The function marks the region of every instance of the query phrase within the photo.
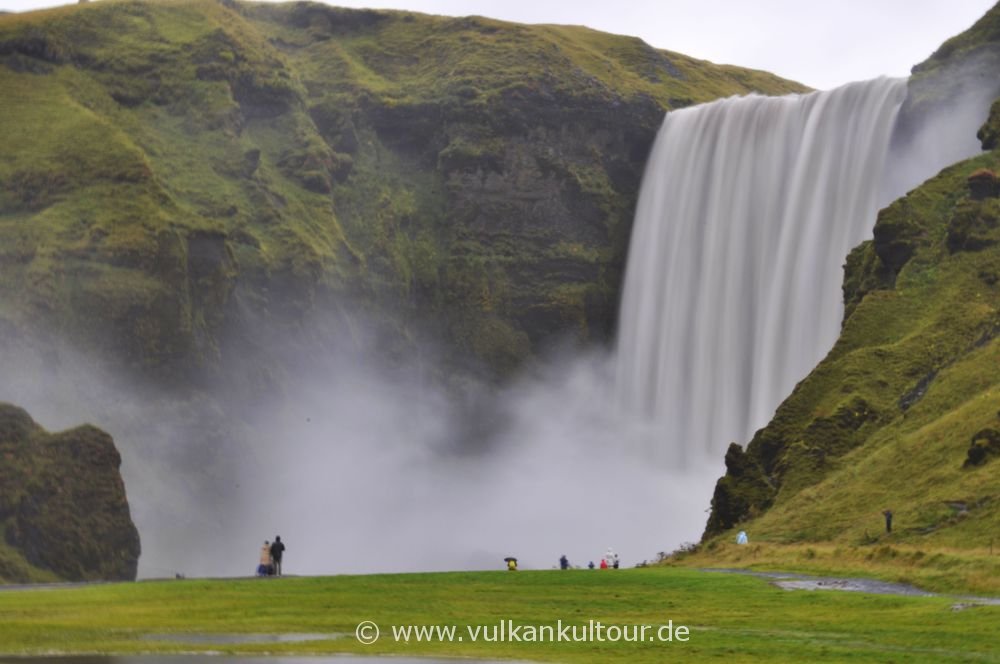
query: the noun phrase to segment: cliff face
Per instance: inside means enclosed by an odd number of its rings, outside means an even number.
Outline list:
[[[605,340],[613,323],[631,216],[644,161],[664,110],[742,92],[785,93],[803,88],[768,74],[701,62],[630,39],[573,27],[516,25],[478,18],[451,19],[398,12],[348,11],[310,3],[277,5],[201,0],[149,2],[127,0],[0,17],[0,84],[3,88],[0,171],[0,315],[10,330],[42,329],[163,379],[189,380],[192,375],[216,371],[242,349],[233,339],[250,314],[291,326],[315,309],[345,312],[348,301],[376,320],[391,352],[405,353],[420,335],[443,342],[452,356],[472,359],[496,377],[511,372],[552,339]]]
[[[1000,381],[996,369],[1000,360],[1000,208],[994,172],[1000,167],[1000,155],[993,152],[952,166],[880,213],[873,240],[858,247],[848,258],[845,298],[853,304],[835,348],[780,407],[771,423],[756,434],[745,450],[734,444],[726,455],[727,475],[718,482],[705,535],[709,537],[739,525],[754,532],[758,540],[872,542],[881,530],[880,510],[895,511],[894,539],[959,547],[986,547],[1000,522],[996,468],[1000,422]]]
[[[997,368],[1000,325],[1000,238],[996,176],[1000,155],[995,150],[996,105],[978,134],[987,153],[951,166],[879,212],[873,239],[857,247],[847,258],[844,287],[846,310],[841,336],[832,351],[779,408],[773,420],[745,448],[732,444],[726,457],[727,474],[717,483],[706,539],[739,525],[764,539],[787,542],[832,540],[869,544],[880,530],[881,509],[894,510],[897,538],[962,547],[986,546],[1000,519],[994,463],[1000,402]],[[908,101],[901,116],[903,143],[930,126],[926,118],[946,107],[946,98],[975,83],[973,94],[995,96],[1000,90],[995,64],[1000,58],[1000,12],[995,8],[968,32],[949,41],[925,63],[915,68]]]
[[[0,547],[0,581],[15,582],[52,579],[69,580],[135,580],[140,547],[138,532],[132,522],[123,482],[119,472],[121,459],[109,434],[89,425],[54,434],[43,431],[22,408],[0,403],[0,527],[4,535]]]

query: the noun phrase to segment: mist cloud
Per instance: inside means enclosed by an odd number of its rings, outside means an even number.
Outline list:
[[[525,568],[552,568],[563,553],[581,567],[613,546],[627,566],[700,537],[714,481],[722,472],[721,460],[705,460],[680,472],[654,468],[621,443],[635,432],[610,409],[611,359],[605,351],[563,354],[508,385],[498,388],[465,382],[458,390],[422,366],[388,361],[374,349],[338,342],[267,349],[268,357],[244,356],[249,367],[227,367],[235,378],[262,362],[280,362],[281,389],[251,398],[225,379],[206,391],[184,394],[114,375],[105,364],[61,346],[57,352],[3,352],[0,360],[7,376],[0,398],[26,407],[43,426],[54,430],[90,421],[112,433],[123,456],[123,475],[144,549],[139,568],[141,577],[251,574],[262,542],[278,534],[287,544],[286,571],[291,574],[478,569],[501,569],[503,557],[514,554]],[[329,340],[340,336],[318,317],[306,335]],[[434,364],[435,351],[424,349],[421,362]]]

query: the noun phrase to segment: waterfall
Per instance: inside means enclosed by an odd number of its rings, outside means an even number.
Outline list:
[[[668,113],[656,139],[644,175],[628,256],[618,336],[616,390],[620,408],[631,418],[648,423],[641,442],[650,458],[676,466],[707,455],[718,457],[732,441],[744,443],[771,418],[779,404],[831,348],[838,335],[842,314],[842,266],[848,251],[869,236],[876,217],[879,186],[893,124],[905,94],[905,81],[884,78],[800,96],[732,98]]]

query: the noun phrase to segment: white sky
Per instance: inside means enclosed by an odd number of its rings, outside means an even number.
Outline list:
[[[946,39],[967,29],[994,4],[992,0],[838,0],[823,2],[809,0],[555,0],[342,0],[330,3],[343,6],[406,9],[428,13],[459,16],[480,15],[520,22],[578,24],[609,32],[637,36],[652,45],[707,60],[767,70],[820,89],[883,75],[908,76],[910,67],[926,58]],[[21,11],[67,3],[50,0],[0,0],[0,10]]]

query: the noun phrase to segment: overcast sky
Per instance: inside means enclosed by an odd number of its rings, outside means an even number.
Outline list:
[[[841,0],[822,2],[807,0],[401,0],[344,0],[331,3],[343,6],[409,9],[429,13],[460,16],[474,14],[521,22],[577,24],[615,33],[638,36],[654,46],[717,62],[764,69],[822,90],[851,81],[873,78],[880,75],[907,76],[911,66],[925,59],[946,39],[968,28],[994,4],[992,0]],[[19,11],[67,3],[49,0],[0,0],[0,10]]]

